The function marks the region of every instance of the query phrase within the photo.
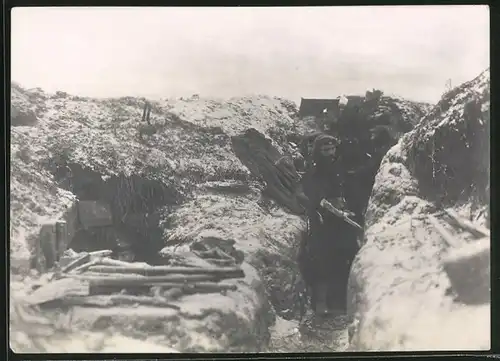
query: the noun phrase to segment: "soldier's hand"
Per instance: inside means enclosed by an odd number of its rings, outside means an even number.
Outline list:
[[[339,198],[334,198],[330,200],[326,200],[328,201],[335,207],[339,209],[342,209],[344,206],[344,201],[342,197],[337,197]]]
[[[320,223],[323,224],[324,222],[323,218],[320,212],[318,210],[317,212],[319,219]]]
[[[354,215],[356,214],[350,211],[347,210],[343,212],[345,215],[345,216],[350,217],[356,216]]]

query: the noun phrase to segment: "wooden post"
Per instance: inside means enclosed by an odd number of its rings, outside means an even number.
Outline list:
[[[60,258],[67,248],[68,246],[68,229],[66,221],[56,221],[56,246],[57,252],[56,259],[58,262]]]
[[[147,102],[145,102],[143,110],[142,121],[144,122],[146,119],[147,106]]]
[[[151,124],[150,121],[151,106],[149,102],[146,103],[147,109],[146,120],[149,125]]]
[[[71,242],[74,236],[81,226],[79,222],[78,208],[78,201],[76,201],[71,207],[69,211],[68,211],[64,220],[66,221],[67,233],[67,243],[68,241],[66,248],[69,248]]]
[[[55,223],[49,223],[42,225],[37,246],[37,257],[36,261],[37,269],[40,273],[44,271],[51,268],[55,263],[57,258],[56,237],[56,230]]]
[[[144,105],[142,119],[143,123],[145,120],[149,125],[150,123],[150,117],[151,107],[149,102],[147,101],[146,100]]]

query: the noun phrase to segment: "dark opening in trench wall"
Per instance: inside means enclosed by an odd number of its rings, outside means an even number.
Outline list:
[[[68,246],[77,252],[110,249],[126,259],[146,262],[154,264],[162,262],[158,252],[164,247],[163,236],[163,230],[159,225],[162,214],[181,202],[182,197],[178,191],[160,182],[141,175],[123,176],[114,176],[104,179],[100,173],[85,168],[77,164],[68,163],[57,166],[55,173],[56,181],[63,187],[76,195],[78,199],[78,220],[76,230]],[[89,215],[84,218],[83,213],[84,208],[88,210]],[[101,212],[96,211],[100,208]]]

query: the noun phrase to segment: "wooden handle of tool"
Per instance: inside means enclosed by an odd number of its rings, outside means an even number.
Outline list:
[[[363,227],[351,219],[343,212],[339,210],[335,207],[329,202],[327,200],[323,199],[319,204],[328,210],[332,213],[341,218],[349,224],[360,230],[363,230]]]

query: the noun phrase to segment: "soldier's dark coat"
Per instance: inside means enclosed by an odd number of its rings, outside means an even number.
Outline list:
[[[345,303],[348,277],[351,263],[357,251],[357,230],[319,205],[321,200],[326,199],[339,208],[338,199],[343,197],[342,180],[344,176],[340,161],[328,162],[322,162],[315,153],[316,164],[305,175],[302,180],[303,193],[308,197],[307,213],[309,222],[308,238],[301,253],[301,266],[304,280],[311,288],[318,282],[327,282],[330,286],[329,305],[333,308],[345,308]]]

